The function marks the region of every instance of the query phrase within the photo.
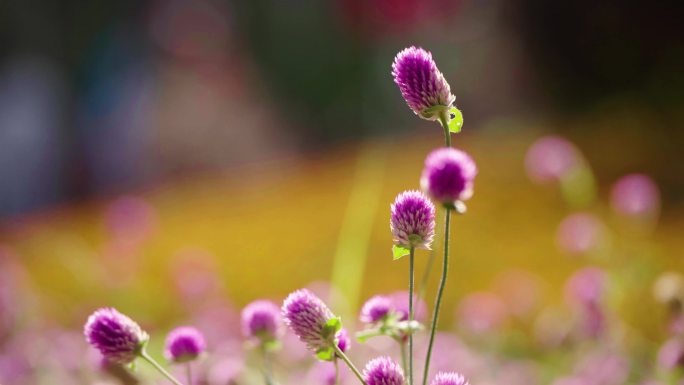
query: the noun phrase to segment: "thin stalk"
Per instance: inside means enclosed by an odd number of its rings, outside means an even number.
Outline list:
[[[192,375],[191,362],[187,362],[186,365],[186,371],[187,381],[188,385],[192,385]]]
[[[336,355],[334,359],[333,359],[335,371],[335,385],[339,385],[339,368],[337,356]]]
[[[414,318],[414,308],[413,304],[414,284],[414,247],[411,247],[409,257],[409,324],[412,325]],[[409,337],[408,342],[409,352],[408,375],[408,384],[413,385],[413,330],[409,328]]]
[[[406,348],[406,344],[403,340],[398,340],[400,347],[401,358],[402,362],[402,366],[404,373],[409,373],[408,371],[407,356]]]
[[[176,379],[158,363],[143,349],[140,353],[140,357],[149,363],[171,382],[176,385],[181,385],[183,384]]]
[[[260,351],[261,349],[262,354],[264,369],[264,373],[265,381],[266,385],[274,385],[271,366],[269,354],[265,346],[262,345]]]
[[[337,345],[338,344],[333,344],[337,356],[342,359],[363,385],[368,385],[359,371],[345,354]]]
[[[447,207],[445,210],[445,220],[444,243],[444,251],[441,277],[434,307],[430,335],[424,368],[422,385],[427,385],[427,380],[431,356],[438,320],[442,297],[447,278],[448,270],[449,235],[450,229],[450,214],[451,208]]]
[[[449,130],[448,123],[448,113],[449,112],[445,111],[439,114],[439,119],[442,126],[444,130],[445,142],[445,146],[450,148],[451,144],[451,134]]]

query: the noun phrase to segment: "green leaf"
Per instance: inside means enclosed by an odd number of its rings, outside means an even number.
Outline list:
[[[333,318],[329,319],[323,327],[322,334],[323,338],[328,339],[326,340],[334,341],[335,336],[337,332],[341,329],[342,325],[341,320],[338,316]]]
[[[453,133],[457,133],[461,131],[463,124],[463,115],[461,111],[455,107],[452,107],[449,111],[449,121],[448,125],[449,127],[449,131]]]
[[[316,351],[316,356],[319,360],[326,361],[331,361],[333,360],[335,356],[335,352],[333,348],[329,347],[330,348],[323,348]]]
[[[393,260],[397,260],[404,256],[408,255],[410,253],[410,249],[400,245],[393,245],[392,250],[393,256]]]

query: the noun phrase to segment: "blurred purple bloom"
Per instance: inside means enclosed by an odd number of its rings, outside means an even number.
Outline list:
[[[431,383],[431,385],[469,385],[468,381],[460,374],[455,372],[439,372],[434,378]]]
[[[88,319],[84,328],[84,332],[87,342],[100,351],[102,355],[110,361],[116,363],[127,364],[133,361],[140,353],[143,346],[150,337],[140,327],[140,326],[128,317],[111,308],[101,308],[94,312]]]
[[[250,303],[242,310],[241,317],[243,335],[246,337],[259,339],[263,341],[271,341],[277,338],[281,325],[280,308],[274,303],[267,300],[258,300]]]
[[[321,349],[329,348],[334,342],[330,340],[330,336],[324,336],[324,330],[326,323],[334,317],[333,313],[331,312],[322,300],[317,297],[307,289],[301,289],[292,293],[286,298],[282,307],[282,312],[283,318],[286,324],[311,351],[315,352]]]
[[[359,318],[361,322],[369,324],[374,324],[384,319],[392,309],[392,301],[388,296],[376,295],[367,300],[362,306],[361,313]]]
[[[395,244],[406,247],[413,247],[425,249],[429,249],[434,239],[435,225],[435,208],[433,204],[426,195],[418,191],[405,191],[397,196],[394,202],[391,206],[390,228],[393,236],[393,240]]]
[[[573,255],[578,255],[585,254],[596,249],[602,240],[604,229],[603,225],[597,217],[588,213],[577,213],[567,216],[560,224],[557,231],[557,241],[561,249],[566,252]]]
[[[438,119],[438,114],[431,114],[426,112],[430,107],[443,106],[447,109],[455,102],[455,96],[451,94],[450,87],[443,75],[438,69],[430,53],[421,48],[409,47],[398,53],[392,66],[392,74],[406,102],[416,115],[427,120],[434,120]]]
[[[556,136],[545,136],[534,142],[526,154],[525,165],[528,175],[532,180],[540,183],[553,181],[557,181],[563,179],[579,165],[580,161],[579,152],[573,144],[564,138]]]
[[[478,171],[476,165],[470,156],[464,152],[450,147],[436,149],[431,152],[426,159],[420,182],[423,190],[434,199],[444,204],[452,204],[456,201],[469,199],[473,193],[474,179]]]
[[[351,341],[348,334],[347,329],[343,328],[338,331],[336,335],[337,343],[338,348],[344,353],[348,351],[351,346]]]
[[[368,362],[363,372],[363,376],[367,384],[368,385],[404,385],[404,376],[403,371],[398,364],[388,357],[378,357]]]
[[[572,303],[586,304],[589,303],[599,303],[603,295],[606,279],[605,274],[600,268],[588,267],[579,270],[570,277],[566,283],[565,288],[566,298]]]
[[[606,277],[603,271],[597,268],[583,268],[571,276],[568,280],[565,287],[565,294],[568,301],[572,304],[578,306],[582,316],[583,330],[589,337],[597,337],[604,330],[605,317],[601,302],[604,294]]]
[[[206,347],[205,339],[202,333],[194,327],[182,326],[171,331],[166,338],[166,344],[165,355],[168,360],[174,362],[184,362],[193,360],[203,353]]]
[[[611,194],[611,205],[614,211],[622,215],[639,217],[644,216],[655,216],[659,210],[660,200],[660,194],[657,185],[649,176],[641,174],[631,174],[621,178],[614,184]]]
[[[317,385],[336,385],[336,372],[334,364],[330,362],[323,361],[319,361],[313,366],[307,375],[308,379],[307,383]],[[348,372],[340,370],[339,375],[342,380]]]
[[[398,315],[400,321],[406,321],[409,317],[409,291],[398,291],[389,295],[392,301],[392,311]],[[420,320],[427,312],[427,305],[422,299],[414,295],[414,320]]]
[[[684,368],[684,342],[681,338],[673,337],[664,343],[659,350],[657,359],[660,366],[666,369],[671,370],[680,367]]]
[[[468,295],[462,300],[458,308],[456,317],[461,325],[471,332],[480,334],[490,332],[501,328],[508,321],[508,311],[505,304],[499,297],[494,294],[486,292],[476,292]]]
[[[623,356],[614,352],[606,351],[598,351],[587,356],[578,366],[576,370],[577,374],[582,378],[586,379],[588,383],[592,384],[609,385],[620,385],[624,384],[628,377],[630,369],[630,362]]]

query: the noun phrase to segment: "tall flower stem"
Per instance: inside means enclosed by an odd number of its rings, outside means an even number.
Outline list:
[[[442,126],[444,130],[445,140],[445,146],[450,148],[451,144],[451,135],[448,124],[448,111],[444,111],[439,114],[439,119]]]
[[[447,207],[445,210],[445,221],[444,244],[444,249],[442,269],[442,273],[439,285],[432,317],[431,329],[423,375],[423,385],[427,385],[427,380],[430,362],[434,341],[442,298],[447,278],[448,272],[449,237],[450,227],[450,220],[451,208]]]
[[[171,382],[176,385],[181,385],[183,384],[176,379],[157,362],[143,349],[140,353],[140,357],[149,363]]]
[[[414,256],[415,248],[411,246],[409,256],[409,321],[411,328],[413,323],[414,317],[414,306],[413,302],[414,288]],[[408,384],[413,385],[413,329],[409,328],[408,348],[409,352],[408,375]]]
[[[186,371],[187,381],[188,385],[192,385],[192,375],[191,362],[187,362],[186,365]]]
[[[274,385],[271,366],[269,354],[267,348],[262,344],[260,348],[262,354],[264,369],[264,377],[266,385]]]
[[[400,346],[400,351],[402,363],[402,367],[405,373],[408,373],[408,368],[406,343],[402,340],[398,340],[398,342]]]
[[[335,356],[333,360],[335,372],[335,380],[334,384],[337,385],[339,385],[339,366],[337,356]]]
[[[337,356],[342,359],[363,385],[368,385],[365,380],[364,380],[362,375],[346,355],[337,345],[338,344],[333,344],[335,351]]]

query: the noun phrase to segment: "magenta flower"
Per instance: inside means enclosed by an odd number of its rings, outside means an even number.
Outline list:
[[[581,158],[577,149],[571,142],[564,138],[557,136],[545,136],[534,142],[526,154],[525,165],[528,176],[535,182],[543,183],[562,180],[578,167],[581,163]]]
[[[429,249],[434,239],[435,227],[435,209],[433,203],[422,193],[418,191],[405,191],[397,196],[391,207],[390,227],[393,237],[394,244],[408,248],[412,247],[425,249]]]
[[[94,312],[88,319],[84,327],[84,334],[88,343],[100,351],[105,358],[114,363],[125,364],[131,363],[141,352],[144,345],[149,339],[148,334],[143,331],[140,326],[128,317],[111,308],[101,308]]]
[[[165,356],[169,361],[178,363],[190,361],[195,359],[205,351],[206,345],[204,337],[200,331],[193,327],[183,326],[184,327],[179,327],[171,331],[166,338]]]
[[[434,378],[431,383],[431,385],[469,385],[468,381],[460,374],[455,372],[439,372]]]
[[[305,343],[308,349],[314,352],[321,350],[330,348],[334,342],[334,334],[330,334],[326,327],[329,321],[335,317],[322,300],[306,289],[300,289],[290,294],[285,300],[282,307],[282,315],[286,325],[297,335],[300,340]]]
[[[404,372],[398,364],[388,357],[378,357],[368,362],[363,372],[364,379],[368,385],[404,385]]]
[[[611,205],[614,211],[624,216],[643,217],[651,217],[658,214],[660,203],[660,194],[657,185],[649,176],[641,174],[631,174],[623,177],[614,184],[611,194]]]
[[[392,310],[397,316],[400,321],[407,321],[409,318],[409,291],[397,291],[390,294],[390,296],[392,303]],[[414,320],[421,320],[427,312],[427,305],[424,300],[414,295]]]
[[[467,200],[472,196],[473,192],[474,179],[478,172],[476,164],[469,155],[462,151],[448,147],[433,150],[427,157],[420,181],[422,189],[430,196],[437,201],[444,204],[450,205],[457,201]]]
[[[438,114],[430,110],[433,107],[443,107],[447,111],[455,101],[455,97],[451,92],[450,87],[443,75],[438,69],[432,57],[431,53],[421,48],[409,47],[398,53],[392,66],[392,74],[406,102],[416,115],[427,120],[438,120]]]
[[[381,321],[386,318],[392,309],[392,300],[388,296],[376,295],[367,300],[362,306],[361,313],[359,318],[362,323],[373,324]]]
[[[264,300],[258,300],[250,303],[243,309],[241,314],[242,330],[245,337],[259,340],[263,342],[273,341],[277,338],[281,325],[281,321],[280,310],[276,304],[270,301]]]

